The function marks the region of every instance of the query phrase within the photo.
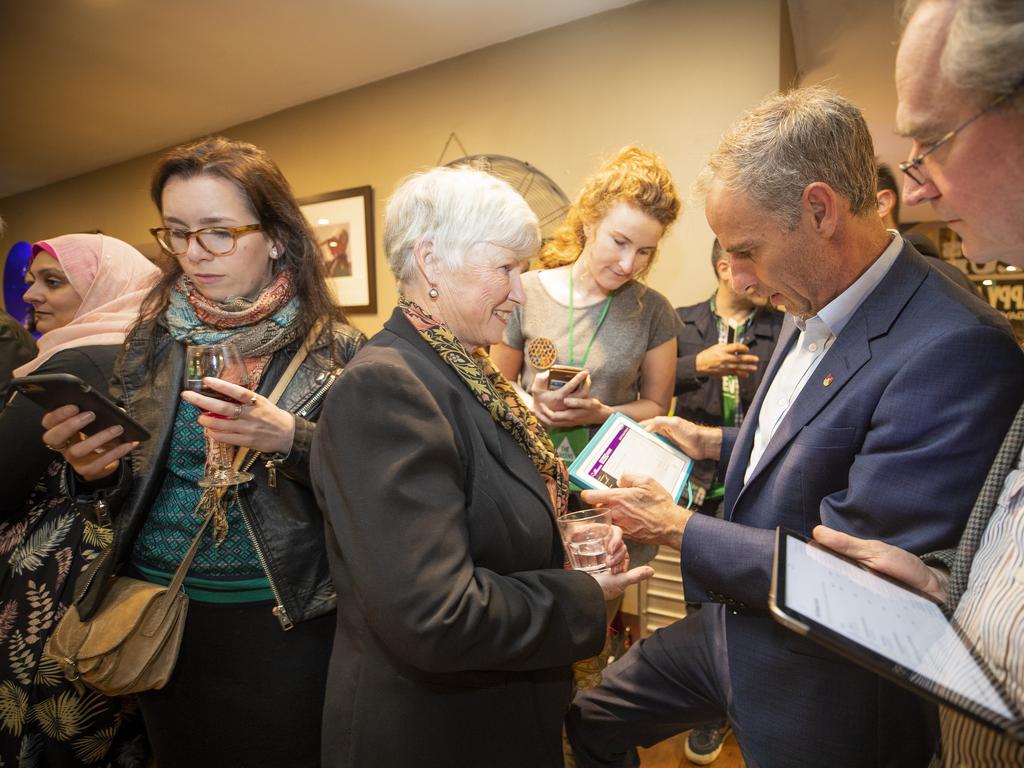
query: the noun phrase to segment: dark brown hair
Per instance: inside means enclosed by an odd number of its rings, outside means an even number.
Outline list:
[[[894,221],[898,228],[900,221],[900,201],[901,193],[894,174],[889,165],[883,162],[877,163],[878,185],[878,191],[888,190],[894,193],[894,203],[891,211]]]
[[[220,137],[209,137],[173,148],[161,158],[153,172],[150,188],[151,198],[162,214],[162,196],[165,185],[172,177],[191,178],[206,174],[228,180],[240,190],[266,235],[283,254],[277,263],[281,268],[291,267],[295,277],[297,294],[300,302],[299,317],[301,336],[305,336],[317,321],[346,321],[343,312],[334,302],[327,286],[324,264],[318,243],[293,194],[289,184],[277,166],[263,150],[251,144]],[[176,259],[164,258],[161,264],[164,274],[144,300],[136,328],[154,322],[167,306],[172,288],[182,271]]]

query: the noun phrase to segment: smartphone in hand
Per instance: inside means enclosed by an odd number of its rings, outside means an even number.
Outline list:
[[[149,432],[107,397],[73,374],[58,373],[33,375],[15,378],[11,382],[11,388],[49,412],[69,404],[76,405],[81,412],[88,411],[95,413],[96,419],[81,430],[86,434],[90,435],[119,424],[124,430],[120,438],[127,442],[144,441],[150,437]]]
[[[570,366],[554,365],[549,370],[548,386],[549,390],[554,390],[559,389],[565,385],[584,369],[576,366]]]

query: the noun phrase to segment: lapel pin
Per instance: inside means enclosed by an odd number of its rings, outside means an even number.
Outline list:
[[[828,373],[822,382],[824,387],[828,387],[834,382],[834,377],[832,373]]]

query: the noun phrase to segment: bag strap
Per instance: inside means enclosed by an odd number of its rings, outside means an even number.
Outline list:
[[[293,357],[288,366],[267,398],[272,404],[276,404],[303,362],[319,335],[320,323],[315,323],[299,349]],[[202,537],[214,513],[214,506],[211,505],[190,547],[176,571],[168,587],[168,592],[172,596],[177,594],[196,554]],[[232,466],[237,472],[250,450],[246,447],[241,447],[236,453]],[[215,492],[222,496],[227,488],[218,488]],[[169,607],[170,601],[166,602],[165,609]]]
[[[176,571],[168,587],[168,593],[173,596],[177,594],[195,556],[199,547],[202,537],[214,513],[214,509],[212,506],[207,512],[197,534]]]
[[[268,401],[272,404],[276,404],[303,362],[319,335],[321,325],[318,321],[313,326],[304,340],[302,345],[292,359],[273,389],[267,397]],[[233,468],[236,472],[241,466],[249,452],[249,447],[241,447],[236,452]]]
[[[214,513],[214,509],[212,505],[207,512],[198,532],[185,556],[175,572],[173,577],[166,590],[159,599],[159,603],[155,610],[144,617],[144,622],[139,629],[144,635],[151,636],[155,634],[163,624],[167,614],[175,604],[186,574],[198,549],[202,537]]]

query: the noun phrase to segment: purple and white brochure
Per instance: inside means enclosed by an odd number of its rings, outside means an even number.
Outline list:
[[[580,487],[594,489],[615,488],[623,474],[637,474],[650,476],[661,485],[678,501],[684,491],[694,461],[672,444],[661,437],[648,432],[636,422],[621,413],[617,413],[610,417],[569,468],[570,478]]]

